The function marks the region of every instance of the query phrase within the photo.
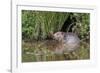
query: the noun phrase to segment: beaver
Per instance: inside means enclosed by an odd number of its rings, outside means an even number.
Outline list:
[[[65,51],[67,52],[71,52],[77,49],[78,49],[78,48],[80,45],[80,40],[78,36],[74,33],[70,32],[57,32],[53,34],[54,41],[55,39],[57,41],[61,44],[58,44],[62,46],[61,47],[55,48],[55,53],[61,54],[62,53]]]

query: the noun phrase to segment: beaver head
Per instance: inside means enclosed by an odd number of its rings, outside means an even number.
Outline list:
[[[64,38],[65,33],[63,32],[58,32],[54,33],[53,37],[55,40],[62,41]]]

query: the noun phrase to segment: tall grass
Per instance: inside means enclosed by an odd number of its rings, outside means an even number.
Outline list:
[[[50,32],[55,32],[59,31],[64,23],[64,22],[70,14],[71,14],[73,13],[64,12],[56,12],[40,11],[24,10],[22,10],[22,35],[24,36],[22,36],[25,41],[26,39],[29,40],[35,39],[36,40],[48,38],[46,37],[48,36]],[[74,13],[73,14],[72,18],[74,16],[76,18],[76,22],[77,26],[76,24],[74,29],[73,27],[74,32],[78,33],[78,34],[81,38],[85,38],[85,35],[89,35],[89,25],[90,17],[89,13]]]
[[[55,32],[60,30],[61,28],[61,27],[68,16],[68,13],[61,12],[63,13],[55,12],[48,12],[36,11],[22,10],[22,29],[23,39],[26,39],[24,38],[29,39],[45,39],[50,32]]]

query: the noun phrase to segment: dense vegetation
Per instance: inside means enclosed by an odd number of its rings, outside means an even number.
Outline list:
[[[50,32],[55,32],[59,31],[64,23],[64,22],[68,17],[71,13],[61,12],[52,12],[32,11],[23,10],[22,13],[22,39],[25,40],[36,40],[43,39],[47,38]],[[72,13],[74,14],[70,17],[75,17],[77,19],[76,24],[73,28],[73,31],[77,33],[78,33],[78,35],[82,38],[87,38],[85,37],[89,36],[89,13]]]

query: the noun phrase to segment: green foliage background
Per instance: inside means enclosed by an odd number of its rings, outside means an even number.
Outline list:
[[[65,12],[54,12],[40,11],[24,10],[22,10],[22,39],[25,40],[38,40],[47,38],[47,36],[48,36],[50,32],[55,32],[59,31],[64,23],[64,22],[71,13]],[[76,24],[78,24],[73,27],[73,32],[76,32],[82,39],[87,37],[88,35],[89,37],[89,28],[90,14],[88,13],[73,13],[72,17],[76,17],[77,21]]]

